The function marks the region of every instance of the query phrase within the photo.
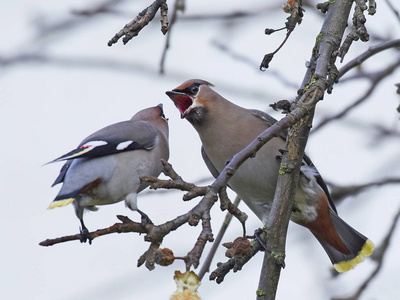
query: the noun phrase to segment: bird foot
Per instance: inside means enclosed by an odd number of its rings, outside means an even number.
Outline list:
[[[254,234],[254,238],[259,242],[261,246],[260,251],[266,251],[271,252],[267,249],[266,245],[261,237],[261,236],[263,233],[264,232],[263,229],[259,228],[255,230]]]
[[[141,211],[142,210],[137,209],[137,210],[141,216],[141,224],[142,228],[146,230],[146,226],[150,224],[151,225],[153,225],[154,224],[148,216],[148,215]]]
[[[92,241],[91,237],[90,239],[90,234],[87,228],[86,227],[84,228],[80,228],[80,242],[82,243],[86,243],[88,240],[90,245],[91,245]]]

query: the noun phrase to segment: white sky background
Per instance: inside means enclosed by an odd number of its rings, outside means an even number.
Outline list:
[[[0,57],[10,57],[19,53],[38,53],[83,63],[71,64],[24,63],[0,69],[0,135],[2,139],[0,161],[0,298],[8,299],[167,299],[175,290],[173,275],[175,269],[184,270],[184,263],[178,262],[169,267],[158,267],[150,273],[145,267],[136,268],[137,259],[149,247],[138,234],[116,234],[96,239],[91,246],[76,241],[45,248],[38,245],[43,239],[78,233],[79,223],[71,207],[52,210],[46,209],[57,193],[59,187],[50,188],[62,164],[42,165],[71,150],[84,138],[96,130],[109,124],[128,119],[139,110],[163,102],[170,126],[171,162],[179,174],[189,182],[208,177],[208,172],[201,159],[199,138],[189,123],[179,118],[179,113],[164,92],[174,88],[187,79],[202,78],[213,83],[217,91],[232,101],[245,107],[266,110],[269,104],[281,99],[293,99],[305,73],[305,62],[310,58],[311,48],[320,29],[322,19],[315,9],[307,8],[304,20],[264,73],[258,71],[258,65],[265,53],[274,51],[283,38],[284,32],[264,36],[264,28],[281,28],[287,16],[281,11],[267,12],[261,16],[243,19],[239,24],[226,21],[178,21],[174,27],[164,77],[157,74],[165,38],[159,31],[157,19],[124,47],[121,42],[109,48],[106,42],[151,1],[139,1],[119,6],[126,15],[105,15],[88,20],[76,16],[83,23],[79,29],[38,38],[35,22],[51,23],[70,18],[70,9],[83,9],[98,1],[34,1],[21,0],[0,2]],[[362,183],[382,178],[400,176],[399,137],[373,141],[377,134],[358,125],[372,123],[398,130],[398,115],[395,110],[400,101],[393,84],[400,82],[398,70],[382,83],[370,99],[343,120],[334,122],[310,138],[307,151],[326,180],[343,185]],[[307,230],[291,224],[288,235],[286,267],[282,272],[277,299],[327,299],[331,296],[350,296],[373,269],[374,263],[370,258],[354,270],[336,278],[331,277],[330,261],[318,243]],[[399,186],[391,185],[372,189],[348,199],[338,207],[339,213],[347,222],[366,235],[379,246],[399,208]],[[258,254],[241,272],[228,274],[221,285],[204,280],[199,292],[205,299],[255,299],[263,254]],[[397,228],[380,274],[369,286],[362,299],[396,299],[400,294],[400,263],[397,246],[400,242],[400,232]],[[181,192],[150,191],[147,195],[139,195],[139,207],[149,215],[155,223],[162,223],[189,210],[198,200],[184,204]],[[346,56],[345,63],[378,42],[373,36],[400,38],[400,24],[384,2],[379,2],[377,15],[367,18],[367,27],[371,35],[371,43],[356,42]],[[341,84],[334,87],[334,92],[318,105],[315,124],[325,116],[338,112],[360,96],[369,84],[364,81],[357,84]],[[235,4],[230,1],[188,1],[185,15],[214,12],[227,13],[253,7],[265,8],[265,1],[245,1]],[[138,221],[140,217],[119,203],[85,215],[85,222],[90,230],[108,227],[117,221],[115,215],[120,213]],[[163,246],[172,249],[177,256],[184,256],[193,246],[201,229],[184,226],[167,237]],[[380,69],[399,56],[389,51],[367,62],[366,71]],[[251,65],[236,60],[212,45],[215,40],[224,44],[255,63]],[[212,224],[215,236],[225,215],[216,204],[212,211]],[[234,221],[223,241],[231,241],[241,233],[239,223]],[[93,60],[123,65],[123,68],[91,67],[83,64]],[[250,216],[247,228],[250,232],[262,224],[243,204],[242,207]],[[278,72],[295,86],[289,86],[273,76],[273,72]],[[221,248],[213,262],[226,261]]]

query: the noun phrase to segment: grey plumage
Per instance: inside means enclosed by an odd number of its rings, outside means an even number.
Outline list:
[[[60,191],[49,208],[63,206],[72,202],[75,208],[75,212],[81,223],[83,236],[88,232],[83,221],[83,214],[85,210],[96,210],[96,205],[103,205],[116,203],[125,200],[126,205],[132,210],[136,210],[142,213],[137,207],[137,195],[149,185],[140,180],[140,176],[159,176],[163,167],[160,159],[168,160],[169,156],[168,135],[168,124],[163,113],[162,104],[142,110],[135,115],[129,120],[110,125],[92,134],[83,140],[77,148],[53,161],[67,160],[54,184],[63,183]],[[87,239],[83,237],[83,241]]]

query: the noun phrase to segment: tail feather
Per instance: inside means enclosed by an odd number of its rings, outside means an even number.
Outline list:
[[[366,256],[370,256],[372,254],[374,246],[373,242],[350,226],[331,210],[330,215],[332,223],[343,242],[349,250],[348,254],[343,253],[336,249],[325,241],[315,235],[318,240],[325,250],[335,268],[339,272],[346,272],[354,268],[358,264],[362,262]]]
[[[334,264],[334,267],[339,273],[346,272],[352,269],[358,264],[364,261],[364,258],[371,255],[373,251],[374,245],[374,244],[371,240],[367,239],[361,250],[356,257],[349,261],[344,261]]]
[[[49,206],[48,209],[52,209],[58,207],[62,207],[67,205],[71,203],[76,199],[74,198],[68,198],[64,199],[58,199],[54,200]]]
[[[61,191],[60,192],[49,206],[48,209],[52,209],[58,207],[62,207],[67,205],[75,201],[78,193],[77,191],[72,192],[68,193],[65,193]]]

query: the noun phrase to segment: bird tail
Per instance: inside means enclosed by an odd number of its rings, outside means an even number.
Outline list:
[[[354,268],[358,264],[362,262],[366,256],[370,256],[373,252],[374,244],[373,242],[350,226],[338,216],[335,212],[331,211],[330,216],[334,228],[349,251],[349,253],[344,253],[336,249],[324,240],[315,235],[318,240],[325,250],[331,261],[334,267],[339,273],[346,272]]]
[[[57,198],[49,205],[48,209],[52,209],[58,207],[62,207],[67,205],[75,201],[75,198],[69,197],[71,198],[63,198],[59,199]]]

